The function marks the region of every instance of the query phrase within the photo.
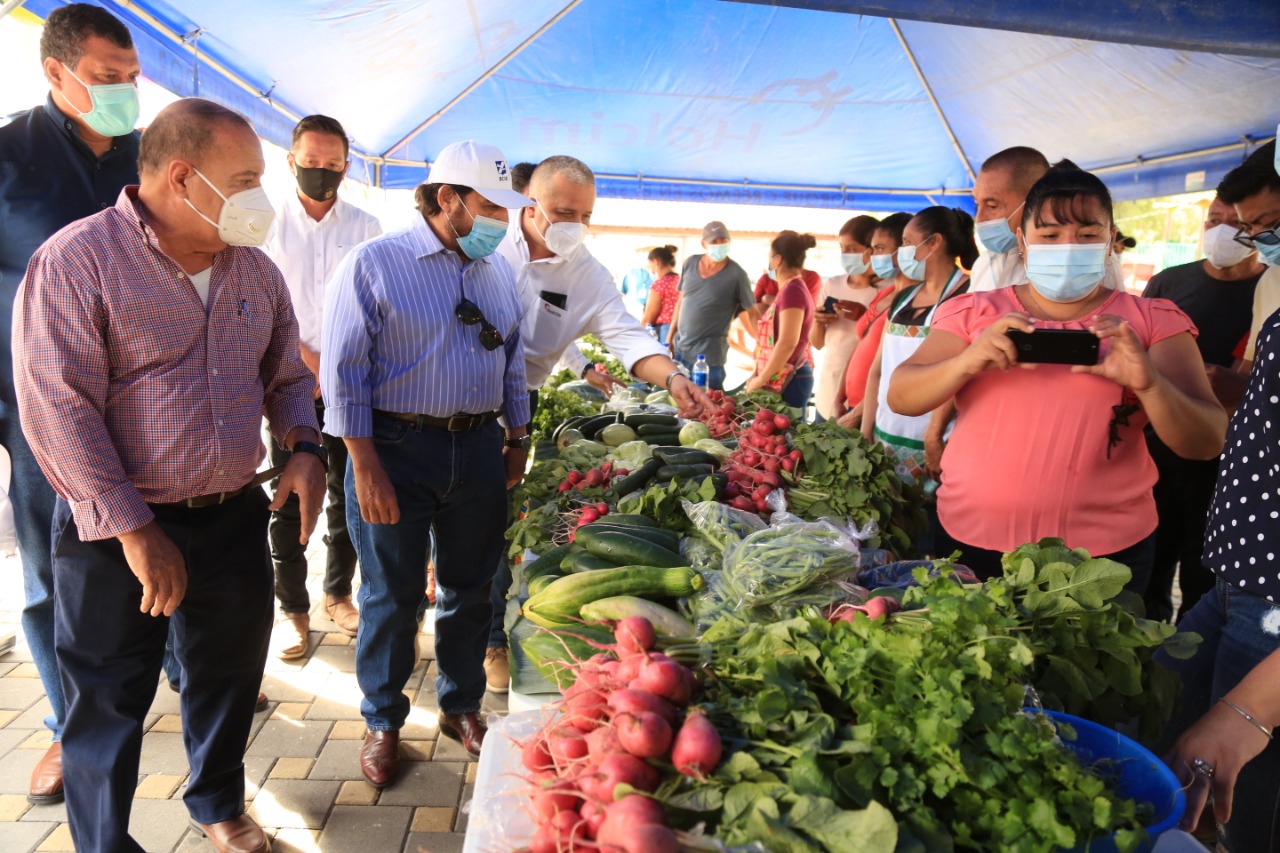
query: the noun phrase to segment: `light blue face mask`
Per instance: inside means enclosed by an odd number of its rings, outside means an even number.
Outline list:
[[[841,263],[847,274],[851,276],[857,276],[865,274],[869,270],[869,266],[866,261],[863,253],[841,253]]]
[[[461,250],[468,258],[474,260],[486,257],[494,253],[507,234],[507,224],[484,216],[473,215],[464,203],[463,208],[472,219],[472,229],[466,236],[461,236],[453,229]]]
[[[135,129],[140,110],[137,87],[132,83],[88,85],[64,64],[64,69],[87,89],[92,105],[89,112],[81,112],[76,108],[80,116],[93,131],[104,137],[116,137],[128,135]]]
[[[778,280],[775,268],[772,266],[767,267],[767,274],[769,278],[775,282],[779,281]]]
[[[1017,237],[1009,225],[1008,217],[976,223],[975,230],[976,235],[988,251],[997,254],[1006,254],[1017,247]],[[1009,216],[1015,215],[1024,205],[1020,205]]]
[[[1036,292],[1048,300],[1063,304],[1077,302],[1089,295],[1098,287],[1105,273],[1107,261],[1112,245],[1107,243],[1069,244],[1027,244],[1025,260],[1027,276]]]
[[[897,273],[894,263],[894,256],[891,254],[877,254],[871,256],[871,268],[875,275],[883,280],[888,280],[896,277]]]
[[[932,251],[923,258],[917,258],[916,253],[918,246],[903,246],[898,249],[897,258],[899,270],[909,279],[913,281],[923,281],[925,277],[925,262],[933,253]]]
[[[720,244],[711,244],[706,247],[706,254],[712,261],[718,263],[727,259],[729,255],[730,244],[727,242]]]
[[[1263,262],[1270,266],[1280,266],[1280,244],[1270,245],[1255,242],[1255,246]]]

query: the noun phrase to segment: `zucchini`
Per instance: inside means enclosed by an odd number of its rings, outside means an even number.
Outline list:
[[[692,640],[698,635],[695,626],[681,615],[667,607],[639,597],[623,595],[600,599],[583,605],[579,612],[585,623],[616,622],[635,615],[649,620],[658,635]]]
[[[536,559],[521,567],[522,576],[527,584],[543,574],[560,572],[561,562],[573,547],[570,543],[552,548]]]
[[[679,437],[679,432],[669,432],[667,433],[659,433],[647,435],[642,437],[648,444],[656,446],[667,446],[676,447],[680,446]]]
[[[607,522],[612,525],[623,525],[648,528],[658,528],[659,526],[656,521],[642,514],[610,513],[606,517]]]
[[[549,572],[542,574],[528,582],[528,587],[531,597],[550,586],[552,582],[565,576],[558,570],[554,573]]]
[[[641,467],[614,481],[611,488],[614,495],[622,497],[642,488],[652,481],[663,464],[660,459],[650,458]]]
[[[715,472],[715,466],[708,464],[672,464],[661,467],[654,478],[660,482],[668,481],[677,478],[687,481],[708,476]]]
[[[571,554],[568,560],[569,565],[564,568],[566,572],[572,574],[603,569],[617,568],[620,564],[614,561],[592,555],[584,550]]]
[[[577,427],[586,439],[594,439],[600,431],[606,426],[620,422],[620,415],[616,413],[607,413],[590,417]]]
[[[668,548],[626,533],[608,531],[592,532],[589,525],[578,530],[576,536],[576,541],[581,544],[593,555],[613,560],[624,565],[637,565],[667,567],[687,566],[687,562],[677,553]]]
[[[648,541],[666,548],[674,552],[678,552],[679,540],[679,534],[659,528],[646,528],[629,525],[618,525],[609,523],[609,516],[605,516],[598,521],[583,527],[590,527],[593,533],[613,532],[628,535]]]
[[[687,447],[677,448],[664,448],[654,450],[653,455],[662,460],[665,465],[700,464],[709,464],[719,468],[720,460],[715,456],[705,451]]]
[[[642,426],[661,426],[668,430],[678,426],[678,420],[676,416],[660,414],[634,414],[626,417],[624,421],[627,426],[637,429]]]
[[[639,436],[674,434],[679,434],[679,428],[672,425],[647,423],[643,423],[633,427]],[[639,416],[642,417],[652,417],[650,416]]]
[[[556,628],[579,619],[581,607],[595,600],[622,595],[632,595],[640,597],[677,598],[692,595],[704,585],[702,577],[690,568],[670,568],[636,565],[630,565],[612,569],[606,569],[569,575],[555,580],[523,604],[522,612],[526,618],[543,627]]]

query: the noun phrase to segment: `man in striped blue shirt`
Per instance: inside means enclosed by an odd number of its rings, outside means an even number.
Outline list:
[[[485,689],[483,663],[491,615],[488,590],[503,549],[506,488],[524,476],[530,413],[520,328],[522,310],[509,264],[493,252],[505,234],[509,210],[532,203],[512,190],[506,161],[495,147],[467,140],[443,148],[416,197],[423,218],[410,227],[363,243],[345,258],[327,290],[321,352],[326,432],[343,438],[350,452],[346,479],[348,523],[362,571],[356,669],[368,731],[361,754],[362,774],[376,788],[393,783],[398,771],[398,735],[411,705],[402,691],[415,664],[414,639],[423,598],[428,550],[433,544],[438,594],[435,630],[440,730],[477,755],[485,732],[478,712]]]

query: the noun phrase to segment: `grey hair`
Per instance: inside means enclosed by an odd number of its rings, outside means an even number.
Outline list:
[[[252,125],[244,116],[210,100],[198,98],[185,98],[165,107],[143,133],[139,144],[138,165],[140,174],[152,174],[164,169],[172,160],[179,159],[194,162],[214,144],[214,133],[221,126],[231,126],[253,131]]]
[[[545,187],[552,178],[558,175],[563,176],[576,185],[594,186],[595,182],[594,175],[588,166],[582,161],[567,155],[554,155],[541,161],[535,169],[530,180],[530,189],[536,196],[539,189]]]

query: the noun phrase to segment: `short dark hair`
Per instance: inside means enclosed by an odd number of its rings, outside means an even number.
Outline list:
[[[425,183],[418,186],[415,190],[415,204],[420,213],[424,216],[435,216],[443,211],[438,201],[438,193],[441,187],[449,186],[461,199],[474,192],[472,188],[460,185],[439,183]]]
[[[133,40],[127,27],[117,18],[101,7],[83,3],[74,3],[54,9],[48,16],[40,39],[41,62],[51,57],[73,70],[84,53],[84,41],[91,36],[102,37],[118,47],[126,49],[133,47]]]
[[[342,125],[336,119],[320,114],[314,114],[305,117],[299,121],[293,130],[291,141],[291,148],[296,147],[303,134],[309,132],[314,132],[334,136],[340,139],[343,143],[344,159],[349,159],[350,150],[348,137]]]
[[[983,162],[980,171],[1007,170],[1014,185],[1025,192],[1050,169],[1050,165],[1045,155],[1038,150],[1027,146],[1014,146],[993,154]]]
[[[174,159],[183,159],[194,163],[212,145],[215,131],[221,126],[231,125],[253,131],[252,125],[244,116],[213,101],[199,98],[185,98],[163,108],[141,136],[137,161],[140,175],[158,172]]]
[[[1114,225],[1113,203],[1108,188],[1100,178],[1075,166],[1071,161],[1065,160],[1054,165],[1029,191],[1022,219],[1022,226],[1025,232],[1032,223],[1038,226],[1043,224],[1041,213],[1047,205],[1055,221],[1059,223],[1087,224],[1083,202],[1090,198],[1095,199],[1101,206],[1107,218],[1107,225]]]
[[[816,247],[816,239],[810,234],[800,234],[792,230],[784,230],[778,234],[771,243],[771,252],[781,258],[791,269],[802,269],[805,261],[807,250]]]
[[[856,242],[864,246],[870,246],[873,233],[880,223],[874,217],[867,215],[858,215],[845,222],[838,233],[838,236],[849,236]]]
[[[971,269],[978,256],[978,251],[974,237],[974,221],[968,213],[960,209],[941,206],[931,206],[920,211],[912,218],[920,229],[930,235],[939,234],[943,235],[945,253],[952,257],[958,258],[965,269]]]
[[[647,259],[651,261],[656,260],[665,266],[675,267],[675,254],[678,248],[673,245],[665,245],[653,248],[648,254]]]
[[[1235,204],[1245,200],[1265,190],[1280,195],[1280,173],[1277,173],[1275,165],[1276,141],[1273,140],[1255,151],[1240,165],[1228,172],[1217,188],[1218,198],[1226,204]]]
[[[510,174],[513,191],[524,194],[531,180],[533,173],[536,168],[536,164],[527,161],[518,163],[510,168]]]
[[[913,217],[913,213],[897,212],[886,217],[880,221],[874,230],[883,231],[892,238],[894,242],[900,246],[903,240],[903,232]]]

